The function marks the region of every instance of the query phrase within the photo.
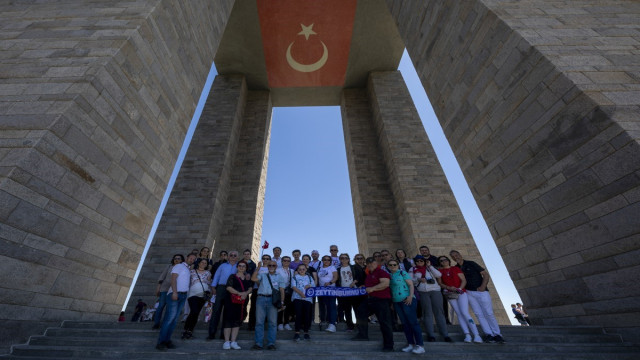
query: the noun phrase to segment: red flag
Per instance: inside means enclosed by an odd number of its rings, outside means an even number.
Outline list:
[[[269,243],[265,240],[264,245],[263,244],[262,249],[267,249],[269,247]]]
[[[258,0],[258,11],[269,84],[271,88],[288,87],[344,86],[357,0]]]

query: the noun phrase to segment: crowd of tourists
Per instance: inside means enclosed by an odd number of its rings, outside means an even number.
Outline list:
[[[195,250],[185,257],[181,254],[176,254],[158,280],[157,294],[159,301],[155,312],[153,329],[160,329],[156,349],[161,350],[176,348],[171,338],[186,302],[188,310],[181,339],[191,339],[202,309],[206,307],[206,318],[209,323],[207,340],[214,340],[218,334],[224,340],[223,350],[241,349],[236,340],[240,327],[248,316],[248,329],[255,332],[253,350],[275,350],[277,331],[293,330],[293,342],[307,341],[311,339],[309,331],[315,317],[317,303],[321,330],[335,333],[338,320],[346,322],[346,332],[353,332],[351,341],[367,341],[369,324],[377,323],[382,334],[383,344],[382,351],[394,351],[393,330],[403,330],[407,343],[402,352],[425,353],[422,329],[419,318],[423,320],[428,342],[436,341],[434,322],[444,342],[453,342],[446,327],[449,322],[447,307],[451,307],[457,316],[466,342],[487,343],[504,342],[495,316],[487,287],[490,277],[487,271],[476,262],[464,259],[460,252],[451,249],[449,256],[433,256],[427,246],[420,247],[418,255],[409,259],[403,250],[397,250],[394,257],[388,250],[373,253],[369,258],[357,253],[352,259],[348,253],[339,254],[337,245],[332,245],[328,254],[321,257],[317,249],[303,256],[300,250],[294,250],[291,256],[283,256],[280,247],[273,248],[273,255],[263,254],[257,264],[252,260],[251,250],[245,250],[241,255],[236,251],[221,251],[215,263],[210,257],[210,248]],[[469,311],[470,305],[484,334],[483,339]]]

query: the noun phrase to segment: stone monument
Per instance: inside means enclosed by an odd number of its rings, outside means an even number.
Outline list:
[[[152,298],[157,276],[172,254],[207,245],[214,249],[257,249],[260,239],[272,106],[341,105],[358,245],[363,253],[396,246],[413,253],[425,243],[437,254],[456,247],[469,257],[481,260],[431,147],[397,66],[405,46],[523,300],[539,324],[593,324],[637,334],[640,316],[634,277],[639,271],[640,187],[640,5],[637,1],[477,0],[456,1],[388,0],[195,0],[191,1],[143,0],[126,2],[61,0],[0,3],[0,266],[4,280],[0,286],[0,317],[5,325],[0,338],[13,342],[63,319],[113,320],[123,305],[212,61],[220,74],[216,79],[131,299]]]

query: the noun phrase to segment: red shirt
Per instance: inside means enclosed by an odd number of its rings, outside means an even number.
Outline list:
[[[459,288],[462,282],[458,274],[462,273],[461,269],[455,266],[453,266],[448,269],[440,268],[439,270],[442,275],[441,279],[442,279],[443,284],[454,287]]]
[[[365,287],[372,287],[378,285],[380,282],[379,278],[384,278],[391,279],[390,275],[385,271],[378,267],[372,273],[368,274],[365,280]],[[378,298],[387,299],[391,299],[391,292],[389,287],[382,290],[376,291],[369,293],[369,296]]]

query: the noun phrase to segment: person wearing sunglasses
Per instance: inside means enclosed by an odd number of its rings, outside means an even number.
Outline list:
[[[276,262],[269,259],[258,262],[258,269],[262,269],[264,264],[264,268],[268,269],[267,273],[260,270],[253,273],[251,280],[258,285],[256,307],[255,343],[252,350],[262,350],[265,332],[265,320],[267,324],[267,350],[276,350],[275,346],[277,329],[277,317],[278,309],[273,305],[272,298],[273,290],[280,291],[280,299],[284,299],[284,288],[280,287],[282,280],[276,271],[278,266]]]
[[[307,273],[307,266],[303,263],[298,266],[292,279],[292,287],[293,291],[292,300],[292,304],[295,310],[295,330],[294,341],[297,342],[301,340],[300,333],[301,329],[304,333],[304,340],[310,340],[309,330],[311,325],[312,315],[312,298],[306,296],[305,291],[311,287],[315,287],[315,283],[313,277]]]
[[[438,260],[442,268],[440,268],[443,292],[448,299],[449,304],[452,306],[458,317],[460,325],[465,335],[464,342],[468,343],[472,341],[470,331],[473,335],[473,341],[477,343],[482,343],[483,341],[479,334],[476,326],[468,311],[469,305],[468,296],[465,289],[467,282],[465,276],[460,268],[451,265],[451,260],[445,256],[440,256]]]
[[[407,346],[402,349],[403,352],[411,352],[417,354],[421,354],[425,353],[421,327],[416,315],[417,303],[414,293],[413,281],[409,273],[400,269],[400,261],[393,259],[388,261],[386,265],[391,277],[390,281],[390,285],[393,305],[402,324],[405,337],[407,341]]]
[[[411,271],[412,276],[416,289],[419,293],[419,305],[422,310],[423,318],[425,326],[428,336],[427,341],[431,342],[435,341],[435,335],[433,322],[435,318],[438,329],[446,342],[453,342],[449,336],[446,322],[443,311],[443,298],[440,285],[441,281],[441,273],[432,265],[430,261],[421,255],[417,255],[414,259],[415,265]]]
[[[331,332],[336,332],[337,309],[335,296],[322,296],[318,298],[319,306],[320,322],[327,324],[326,331]],[[337,271],[335,267],[331,265],[332,263],[332,259],[329,255],[322,256],[322,265],[318,270],[318,280],[320,286],[326,286],[335,287],[338,277]]]
[[[154,315],[154,324],[152,329],[159,329],[161,324],[162,317],[166,304],[166,295],[171,285],[171,271],[174,266],[183,262],[184,262],[184,256],[181,254],[175,254],[172,258],[171,262],[159,277],[158,280],[158,285],[156,290],[156,294],[159,298],[158,302],[158,306]]]
[[[364,283],[366,291],[368,295],[367,300],[359,307],[358,316],[358,334],[350,340],[355,341],[368,341],[368,324],[366,320],[367,313],[374,313],[378,320],[383,339],[383,352],[392,352],[394,344],[391,315],[391,291],[389,287],[390,281],[390,274],[381,269],[375,257],[370,257],[365,260],[368,272]]]
[[[247,263],[243,260],[236,265],[237,273],[229,277],[226,283],[226,288],[228,296],[225,298],[226,304],[225,303],[223,323],[224,340],[223,349],[227,350],[231,349],[240,350],[241,348],[236,341],[242,321],[244,308],[244,302],[246,302],[251,291],[252,282],[246,278]]]
[[[340,265],[337,272],[338,276],[337,283],[340,287],[354,288],[358,286],[358,282],[355,276],[356,269],[355,266],[350,264],[350,256],[346,253],[339,254]],[[356,309],[356,305],[354,302],[358,297],[338,297],[338,314],[342,313],[346,321],[347,327],[347,332],[352,332],[355,327],[352,316],[352,309]]]
[[[226,284],[230,276],[237,273],[238,251],[230,251],[228,254],[228,262],[221,264],[216,271],[211,284],[211,294],[216,296],[216,300],[213,306],[211,318],[209,325],[209,335],[206,340],[211,340],[215,339],[216,334],[221,317],[222,312],[226,302],[225,300],[227,296],[227,288]]]
[[[268,269],[266,264],[271,260],[271,256],[267,254],[263,254],[261,258],[261,262],[257,264],[255,269],[252,273],[251,278],[252,282],[254,282],[252,292],[250,297],[252,305],[249,311],[249,316],[248,331],[255,331],[256,321],[256,307],[258,300],[258,286],[253,279],[253,274],[258,273],[268,273]]]
[[[284,310],[278,312],[278,331],[289,330],[289,331],[294,329],[288,324],[296,314],[292,305],[291,299],[293,292],[291,285],[291,280],[295,270],[290,269],[291,258],[288,256],[283,256],[277,270],[282,280],[280,286],[285,289],[284,306]]]

